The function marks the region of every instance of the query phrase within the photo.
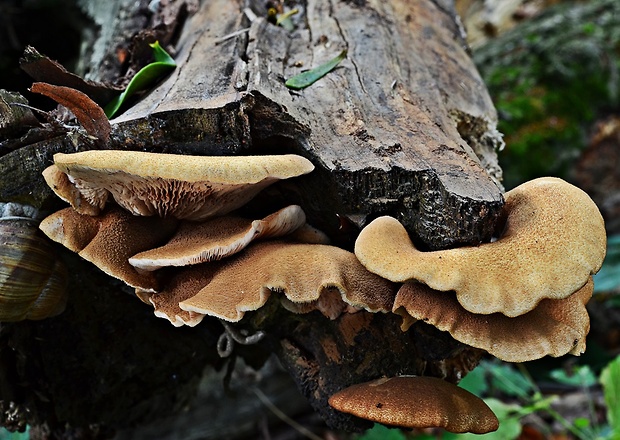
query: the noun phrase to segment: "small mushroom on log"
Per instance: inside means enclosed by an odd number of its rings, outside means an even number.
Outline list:
[[[499,421],[484,401],[464,389],[437,378],[420,376],[399,376],[353,385],[332,395],[329,400],[329,404],[339,411],[346,412],[361,418],[386,425],[407,428],[425,428],[440,427],[450,432],[459,433],[469,432],[480,434],[496,431],[499,426]]]

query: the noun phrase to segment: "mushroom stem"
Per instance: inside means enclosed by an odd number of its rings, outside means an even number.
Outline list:
[[[225,358],[231,355],[234,348],[234,342],[238,343],[242,345],[252,345],[258,343],[265,337],[266,333],[263,331],[259,331],[253,334],[247,334],[247,330],[238,330],[228,323],[221,320],[220,321],[225,331],[220,336],[217,343],[217,350],[220,357]]]

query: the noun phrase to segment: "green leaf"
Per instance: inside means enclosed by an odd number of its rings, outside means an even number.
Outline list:
[[[611,361],[602,371],[600,377],[600,381],[603,388],[604,396],[607,408],[607,415],[608,421],[613,433],[611,438],[620,438],[620,355],[615,360]]]
[[[27,440],[30,438],[29,431],[30,426],[27,426],[26,430],[23,432],[11,432],[7,430],[4,428],[0,427],[0,440]]]
[[[308,87],[334,69],[340,62],[346,58],[347,54],[347,50],[345,49],[337,56],[331,60],[313,69],[303,72],[288,79],[285,83],[286,87],[291,89],[298,90]]]
[[[574,418],[573,424],[576,428],[581,429],[585,429],[590,427],[591,423],[589,419],[583,417],[579,417],[575,419]]]
[[[294,15],[299,13],[299,10],[296,8],[284,13],[277,16],[276,25],[278,25],[290,32],[292,32],[295,30],[295,26],[291,18]]]
[[[372,428],[368,430],[363,434],[357,437],[356,436],[356,440],[406,440],[405,435],[398,429],[389,428],[385,426],[379,424],[375,424]]]
[[[486,393],[488,389],[488,385],[485,379],[485,373],[486,373],[484,368],[476,368],[470,372],[459,382],[459,386],[465,389],[475,395],[480,396]]]
[[[491,382],[492,386],[509,396],[514,396],[526,399],[528,398],[531,392],[535,391],[533,383],[519,371],[509,364],[491,364],[493,368],[489,369],[492,376]]]
[[[597,380],[596,376],[588,364],[581,366],[575,366],[570,373],[562,369],[557,369],[550,372],[551,377],[558,382],[566,385],[588,387],[596,384]]]
[[[521,406],[514,404],[506,404],[497,399],[490,398],[484,400],[495,414],[499,421],[499,427],[497,431],[481,435],[475,434],[464,434],[458,435],[457,439],[480,440],[512,440],[518,438],[521,432],[521,426],[520,419],[523,415]]]
[[[607,252],[606,257],[600,270],[594,277],[594,293],[614,291],[620,287],[620,235],[615,235],[608,238],[607,245]]]
[[[142,68],[132,79],[125,90],[108,104],[105,108],[105,112],[108,118],[112,118],[120,108],[127,98],[139,91],[144,90],[154,85],[164,76],[177,66],[173,58],[159,45],[157,41],[150,45],[153,49],[153,54],[155,61]]]

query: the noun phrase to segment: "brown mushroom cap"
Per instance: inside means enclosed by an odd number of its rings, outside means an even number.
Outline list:
[[[287,310],[296,314],[306,314],[317,310],[330,320],[334,320],[351,308],[351,306],[344,301],[340,292],[334,288],[329,289],[324,289],[319,298],[313,301],[300,303],[289,300],[285,295],[280,298],[280,304]]]
[[[474,314],[465,310],[451,293],[433,291],[428,286],[413,282],[404,284],[398,292],[394,304],[394,312],[404,316],[404,331],[414,320],[422,320],[443,331],[447,331],[457,340],[465,344],[485,350],[499,359],[510,362],[525,362],[541,358],[547,355],[557,357],[569,353],[578,355],[585,351],[585,339],[590,327],[589,317],[585,305],[592,295],[593,284],[591,276],[586,285],[567,298],[558,300],[544,299],[532,311],[517,317],[511,318],[499,313],[484,315]]]
[[[278,180],[297,176],[311,172],[314,167],[307,159],[294,155],[234,157],[192,156],[113,150],[97,150],[70,154],[58,153],[54,155],[55,165],[79,191],[79,197],[75,197],[72,192],[65,188],[58,194],[69,201],[76,210],[83,213],[97,213],[111,195],[120,206],[137,215],[147,216],[158,215],[162,217],[171,216],[181,219],[200,220],[227,213],[243,205],[265,187]],[[57,182],[62,181],[56,176],[50,181]],[[55,175],[58,171],[50,171],[49,175]]]
[[[597,207],[585,192],[557,178],[540,178],[526,183],[506,193],[506,227],[497,241],[476,246],[422,253],[414,247],[405,229],[395,218],[379,217],[361,231],[355,246],[355,253],[362,263],[371,271],[393,281],[401,282],[417,280],[436,290],[445,291],[454,290],[461,305],[473,313],[488,314],[499,312],[511,317],[518,316],[532,310],[543,298],[562,299],[584,286],[590,276],[600,269],[606,251],[606,236],[603,220]]]
[[[272,291],[284,293],[288,299],[294,302],[304,303],[317,300],[326,289],[334,288],[338,290],[344,300],[350,304],[372,311],[391,311],[395,291],[392,283],[368,272],[357,260],[352,253],[336,247],[324,245],[288,243],[272,241],[253,245],[234,257],[222,261],[222,266],[214,275],[212,281],[192,298],[182,301],[179,305],[181,309],[214,316],[233,322],[241,320],[246,311],[255,310],[264,305]]]
[[[187,325],[193,327],[202,321],[205,315],[200,313],[190,312],[180,309],[179,303],[190,298],[196,294],[211,281],[214,273],[219,266],[219,263],[208,263],[174,270],[174,274],[166,283],[165,287],[159,293],[153,293],[137,290],[136,293],[140,298],[153,305],[155,316],[169,320],[176,327]]]
[[[353,385],[329,397],[329,405],[337,410],[368,420],[386,425],[408,428],[421,428],[440,427],[455,433],[470,432],[480,434],[496,431],[500,422],[483,400],[471,393],[455,385],[434,377],[414,376],[402,376],[390,378],[384,378],[369,382]]]
[[[135,255],[129,259],[130,264],[142,270],[151,271],[168,266],[181,266],[192,265],[220,259],[238,252],[248,246],[252,241],[260,238],[277,237],[288,234],[302,226],[305,222],[306,217],[300,206],[292,205],[275,212],[261,220],[251,220],[238,217],[228,216],[207,220],[199,224],[188,221],[182,223],[174,236],[163,246],[145,251]]]
[[[62,244],[94,264],[106,273],[125,282],[129,286],[147,291],[155,291],[158,287],[156,278],[150,273],[139,273],[128,261],[129,257],[139,252],[156,246],[171,235],[176,227],[176,221],[172,219],[164,219],[157,217],[136,217],[121,209],[113,209],[99,216],[81,215],[72,208],[66,208],[49,216],[42,221],[39,227],[51,239]]]

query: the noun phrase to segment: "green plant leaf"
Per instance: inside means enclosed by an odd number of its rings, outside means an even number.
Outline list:
[[[579,417],[575,419],[574,419],[573,423],[576,428],[583,430],[591,427],[591,423],[589,419],[583,417]]]
[[[340,62],[346,58],[347,54],[347,50],[345,48],[339,55],[327,62],[313,69],[303,72],[288,79],[285,83],[286,87],[291,89],[298,90],[308,87],[334,69]]]
[[[497,399],[491,398],[484,400],[495,414],[499,421],[499,427],[497,431],[481,435],[475,434],[464,434],[458,435],[457,439],[470,440],[512,440],[518,438],[522,429],[520,419],[525,415],[519,405],[513,404],[507,404]]]
[[[475,395],[480,396],[486,393],[488,389],[488,385],[485,378],[486,371],[485,368],[479,368],[476,368],[470,372],[459,382],[459,386],[465,389]]]
[[[491,364],[490,373],[492,377],[491,382],[493,388],[497,389],[509,396],[513,396],[527,399],[531,393],[535,391],[534,384],[525,376],[511,365],[502,363],[500,364]]]
[[[620,286],[620,235],[614,235],[609,237],[607,243],[607,252],[606,257],[600,270],[594,277],[594,292],[596,293],[617,290]]]
[[[389,428],[385,426],[379,424],[375,424],[372,428],[368,430],[363,434],[355,438],[358,440],[406,440],[406,438],[402,431],[398,429]]]
[[[607,408],[607,418],[612,431],[611,438],[616,439],[620,438],[620,355],[615,360],[611,361],[602,371],[600,377],[600,382],[603,388],[604,396]]]
[[[154,62],[147,65],[136,73],[124,91],[110,102],[105,108],[105,113],[108,118],[112,118],[118,111],[127,98],[139,91],[144,90],[152,86],[164,76],[177,66],[173,58],[159,45],[157,41],[150,45],[153,49]]]
[[[550,372],[550,376],[555,380],[560,383],[567,385],[583,387],[589,387],[595,385],[598,379],[588,364],[581,366],[575,366],[570,373],[563,369],[555,369]]]
[[[0,440],[27,440],[30,438],[29,433],[29,426],[27,426],[26,430],[23,432],[11,432],[6,429],[2,427],[0,427]]]

